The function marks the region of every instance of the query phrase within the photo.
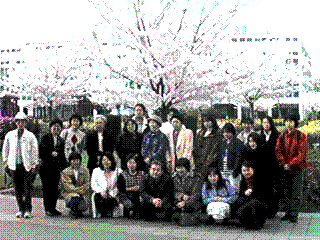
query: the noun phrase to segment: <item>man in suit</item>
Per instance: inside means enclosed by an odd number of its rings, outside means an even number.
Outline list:
[[[49,124],[50,129],[50,133],[45,135],[42,139],[39,148],[39,153],[41,164],[39,173],[43,186],[43,202],[45,210],[45,214],[48,216],[58,216],[62,214],[56,210],[56,205],[59,193],[58,188],[60,177],[61,171],[68,166],[65,156],[64,149],[64,141],[59,134],[63,126],[62,120],[56,119]]]
[[[31,218],[32,204],[31,205],[32,197],[31,195],[32,191],[32,185],[36,175],[39,162],[38,143],[34,134],[28,131],[25,127],[27,123],[27,116],[22,112],[18,112],[15,118],[15,122],[18,128],[9,132],[5,137],[2,154],[2,158],[6,165],[13,179],[16,198],[19,210],[16,215],[17,218]]]
[[[171,122],[173,127],[173,131],[169,132],[167,135],[169,142],[170,150],[167,155],[168,166],[169,168],[169,172],[174,173],[175,171],[175,165],[176,159],[185,158],[189,160],[190,162],[191,169],[194,170],[195,166],[192,151],[193,153],[193,134],[192,130],[186,128],[183,124],[183,116],[180,114],[174,114],[171,119]]]
[[[104,152],[108,152],[113,153],[115,147],[116,141],[116,137],[118,136],[114,136],[111,132],[106,129],[107,119],[105,116],[101,115],[97,115],[95,122],[96,126],[96,130],[93,131],[88,133],[86,137],[86,149],[89,157],[87,167],[89,169],[90,175],[92,175],[93,169],[97,167],[99,163],[101,154]]]

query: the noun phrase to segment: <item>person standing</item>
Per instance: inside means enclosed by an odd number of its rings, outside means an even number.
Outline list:
[[[116,136],[110,133],[112,132],[107,129],[106,130],[107,119],[105,116],[101,115],[97,115],[95,121],[96,126],[96,130],[87,133],[85,141],[86,142],[86,146],[85,148],[87,152],[89,157],[87,165],[88,170],[89,168],[90,175],[92,175],[93,170],[97,167],[98,167],[101,157],[101,156],[104,152],[108,152],[113,153],[115,148]]]
[[[298,216],[301,206],[301,201],[303,185],[303,170],[311,165],[307,162],[308,144],[308,138],[306,134],[296,129],[299,122],[299,115],[290,114],[285,117],[285,122],[287,130],[281,133],[277,141],[276,148],[276,153],[279,164],[281,168],[282,180],[282,185],[281,185],[285,202],[285,215],[281,220],[288,220],[294,223],[298,221]]]
[[[59,135],[63,126],[62,120],[56,119],[49,124],[50,129],[50,133],[45,135],[42,139],[39,146],[39,152],[40,160],[41,164],[39,172],[43,188],[43,202],[45,210],[45,214],[48,216],[58,216],[62,214],[56,210],[56,204],[58,199],[59,191],[58,187],[60,179],[61,172],[68,166],[65,156],[64,149],[64,141]]]
[[[135,105],[134,110],[134,117],[133,115],[132,119],[135,120],[138,126],[138,127],[137,131],[142,134],[144,134],[148,132],[149,131],[148,127],[147,112],[147,111],[144,105],[140,103],[139,103]]]
[[[83,121],[80,115],[76,114],[73,114],[69,120],[71,127],[62,131],[60,136],[64,139],[65,143],[65,155],[67,160],[68,160],[71,153],[73,152],[77,152],[82,155],[82,152],[85,146],[85,133],[79,130],[80,126],[82,125]]]
[[[25,127],[27,123],[27,116],[22,112],[18,112],[14,119],[18,129],[11,131],[5,136],[3,149],[2,152],[2,158],[8,169],[13,179],[15,191],[15,194],[19,210],[16,215],[17,218],[31,218],[32,206],[32,185],[36,177],[39,161],[38,143],[34,134],[28,131]]]
[[[205,114],[201,116],[201,128],[197,132],[195,143],[194,152],[194,157],[196,172],[200,174],[204,179],[206,175],[209,167],[209,166],[217,161],[217,152],[224,139],[216,120],[214,116],[210,114]]]
[[[237,137],[242,141],[244,145],[247,145],[248,141],[248,137],[250,133],[254,132],[253,128],[254,124],[254,121],[250,118],[242,118],[240,124],[244,127],[243,131],[239,133]]]
[[[167,156],[168,166],[168,170],[173,174],[175,171],[175,163],[177,159],[184,158],[189,160],[190,162],[191,170],[195,169],[194,163],[193,152],[193,134],[192,130],[186,128],[183,124],[183,116],[179,114],[174,114],[171,119],[171,122],[174,128],[167,136],[169,140],[170,151],[169,151]]]
[[[161,127],[162,121],[160,117],[156,115],[152,115],[148,120],[150,131],[144,135],[143,139],[142,144],[141,154],[148,169],[150,166],[151,160],[156,160],[162,164],[163,166],[163,170],[165,170],[166,165],[167,167],[166,160],[166,155],[169,150],[169,142],[167,136],[162,133],[159,129]],[[170,170],[167,171],[171,171],[171,168]]]
[[[138,126],[136,122],[132,119],[127,119],[124,125],[124,127],[123,134],[120,135],[117,142],[116,146],[116,150],[119,157],[121,161],[121,169],[126,171],[127,167],[127,162],[129,155],[136,155],[136,159],[139,163],[140,167],[144,169],[142,165],[143,160],[141,154],[143,135],[136,130],[138,130]]]
[[[223,142],[220,146],[218,152],[217,160],[218,158],[217,165],[218,168],[221,172],[223,177],[227,179],[234,185],[239,188],[240,175],[241,173],[241,165],[243,161],[243,157],[245,148],[242,141],[236,137],[236,130],[232,123],[226,123],[222,130],[224,138]]]

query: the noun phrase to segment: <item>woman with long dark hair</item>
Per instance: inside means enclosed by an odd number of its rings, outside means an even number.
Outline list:
[[[139,163],[139,167],[142,168],[144,167],[143,162],[141,155],[141,149],[143,137],[143,134],[139,133],[138,130],[138,126],[135,120],[131,119],[127,119],[124,124],[123,134],[120,135],[117,142],[116,149],[118,155],[121,160],[121,167],[122,171],[127,169],[127,164],[128,156],[133,154],[136,155],[136,159]]]
[[[194,158],[196,170],[203,178],[208,170],[208,168],[211,164],[217,160],[214,157],[215,154],[223,140],[223,137],[220,131],[219,127],[215,118],[212,114],[205,114],[201,116],[201,128],[197,131],[194,149]]]
[[[230,205],[236,201],[237,197],[237,192],[235,186],[229,182],[229,180],[223,178],[220,172],[216,168],[212,168],[208,173],[202,188],[202,199],[203,203],[206,207],[207,214],[211,216],[217,222],[221,222],[229,216],[230,212]]]
[[[246,159],[254,163],[257,167],[257,171],[259,171],[263,169],[265,164],[263,160],[262,156],[264,156],[265,152],[264,144],[263,140],[259,134],[255,132],[251,132],[253,133],[250,133],[247,140],[247,144],[245,146],[245,159]]]

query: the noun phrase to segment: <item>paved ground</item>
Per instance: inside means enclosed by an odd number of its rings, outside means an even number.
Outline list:
[[[263,239],[320,239],[320,214],[316,213],[304,213],[300,214],[298,223],[294,224],[287,222],[282,222],[278,217],[267,222],[264,229],[257,231],[250,231],[235,227],[213,226],[185,227],[180,227],[171,223],[159,223],[129,220],[121,218],[107,219],[92,219],[88,218],[80,219],[70,219],[67,215],[69,211],[65,208],[64,201],[59,201],[57,208],[63,212],[63,217],[47,218],[44,214],[43,210],[42,199],[38,198],[33,198],[33,210],[34,218],[30,219],[16,219],[15,214],[17,210],[15,197],[6,195],[0,195],[0,239],[73,239],[111,239],[115,240],[120,239],[154,239],[158,240],[165,239]]]

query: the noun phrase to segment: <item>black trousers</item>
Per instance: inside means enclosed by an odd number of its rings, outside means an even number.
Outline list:
[[[104,199],[98,192],[96,195],[95,193],[94,199],[96,207],[96,208],[103,218],[104,217],[112,217],[114,208],[118,205],[118,203],[116,199],[112,197]]]
[[[32,174],[29,170],[29,172],[26,171],[23,165],[24,164],[17,164],[16,166],[16,170],[12,172],[12,176],[14,184],[16,200],[18,205],[19,211],[24,212],[28,211],[29,212],[33,211],[32,210],[32,195],[33,183],[35,179],[35,174]]]
[[[283,171],[282,173],[281,186],[283,192],[284,204],[285,204],[284,209],[285,213],[294,217],[298,217],[299,212],[301,208],[301,204],[303,185],[303,172],[299,171],[300,172]]]
[[[55,211],[56,206],[58,198],[59,192],[60,171],[57,169],[55,169],[41,168],[39,172],[40,177],[42,182],[43,198],[43,202],[45,211],[49,211],[50,212]]]
[[[170,221],[173,213],[173,210],[171,206],[168,205],[164,207],[155,207],[152,203],[148,202],[143,202],[142,206],[143,206],[145,212],[145,216],[146,220],[163,220]]]
[[[88,209],[88,205],[85,201],[83,197],[72,197],[70,201],[68,202],[66,206],[71,209],[72,213],[72,214],[76,215],[80,215]]]

